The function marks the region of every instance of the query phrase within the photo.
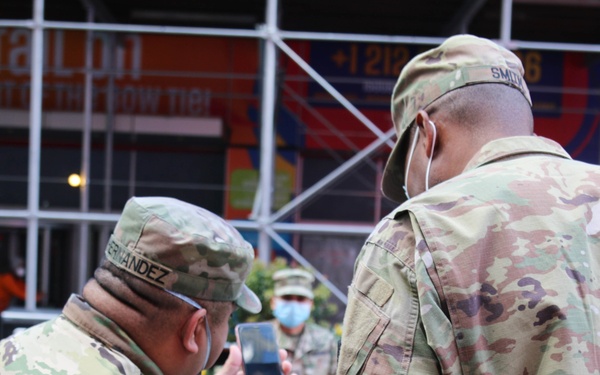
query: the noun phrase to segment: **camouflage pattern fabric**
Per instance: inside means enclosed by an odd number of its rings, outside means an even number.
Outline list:
[[[251,245],[245,241],[239,232],[223,219],[207,210],[173,198],[163,197],[133,197],[126,204],[105,251],[106,258],[120,268],[156,286],[195,298],[217,301],[235,301],[237,305],[253,313],[258,313],[262,307],[258,298],[244,283],[251,269],[254,258],[254,251]]]
[[[461,175],[440,184],[406,202],[381,221],[366,242],[356,262],[345,316],[338,374],[600,374],[600,167],[571,160],[558,143],[539,137],[506,137],[488,143],[474,157]]]
[[[274,295],[278,297],[288,295],[304,296],[310,299],[314,299],[314,294],[312,290],[312,284],[314,280],[314,276],[310,272],[300,269],[282,269],[275,272],[273,276],[274,284]]]
[[[299,337],[289,336],[282,331],[276,319],[272,321],[275,327],[278,346],[288,351],[288,359],[292,364],[292,373],[299,375],[331,375],[336,374],[338,341],[332,332],[318,325],[311,323],[306,324],[302,333]]]
[[[0,375],[56,374],[67,375],[112,375],[116,374],[131,375],[161,375],[161,371],[143,352],[127,334],[112,321],[98,312],[78,296],[72,295],[63,309],[63,314],[52,320],[37,325],[17,334],[0,341]]]

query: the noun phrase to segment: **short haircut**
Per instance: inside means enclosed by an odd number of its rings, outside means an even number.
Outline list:
[[[467,127],[476,134],[481,131],[487,132],[486,123],[501,123],[504,130],[508,132],[523,130],[523,126],[528,126],[531,133],[533,132],[533,115],[529,103],[519,91],[509,86],[496,83],[488,83],[466,86],[448,93],[430,105],[434,108],[433,112],[442,111],[453,122]]]

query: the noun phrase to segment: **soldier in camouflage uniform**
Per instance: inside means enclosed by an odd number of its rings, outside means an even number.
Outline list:
[[[313,275],[303,269],[284,269],[276,272],[273,276],[275,282],[274,291],[274,296],[271,301],[271,307],[276,318],[274,322],[278,344],[280,348],[287,350],[289,359],[292,363],[292,372],[298,375],[326,375],[335,374],[336,370],[338,341],[330,331],[314,323],[306,323],[310,316],[310,312],[313,305],[314,294],[312,289]]]
[[[197,374],[203,369],[213,365],[222,351],[228,331],[228,318],[237,306],[254,313],[261,310],[259,299],[244,283],[253,262],[254,253],[252,248],[233,227],[209,211],[172,198],[147,197],[130,199],[126,204],[105,251],[106,259],[83,289],[82,296],[72,294],[59,317],[31,328],[0,342],[0,374]],[[241,359],[239,348],[231,348],[229,360],[223,368],[224,374],[235,374],[240,369]]]
[[[438,47],[418,55],[404,67],[392,95],[392,115],[398,139],[384,170],[383,194],[402,204],[379,223],[357,257],[344,323],[338,374],[434,374],[600,374],[600,167],[573,160],[558,143],[534,135],[530,96],[523,77],[523,66],[514,54],[488,40],[464,34],[450,38]]]

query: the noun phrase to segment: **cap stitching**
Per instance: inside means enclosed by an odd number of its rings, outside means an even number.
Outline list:
[[[179,292],[192,297],[199,298],[207,298],[200,295],[191,295],[177,288],[173,288],[173,285],[167,287],[162,281],[163,278],[168,279],[170,274],[178,275],[178,279],[183,279],[187,278],[196,279],[227,286],[231,291],[231,295],[222,294],[220,299],[214,298],[214,296],[208,300],[230,301],[234,301],[240,296],[243,283],[237,283],[230,280],[226,280],[212,279],[184,273],[163,264],[150,259],[141,253],[127,247],[111,236],[105,252],[106,257],[116,266],[137,277],[159,287]],[[142,263],[129,258],[131,256],[136,257],[149,264],[144,270]],[[163,273],[152,279],[155,270]]]

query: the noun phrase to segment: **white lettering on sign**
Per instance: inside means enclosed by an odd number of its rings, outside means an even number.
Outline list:
[[[189,89],[177,88],[168,88],[164,90],[159,87],[130,85],[117,86],[113,96],[115,112],[119,113],[154,114],[165,114],[177,116],[209,116],[211,93],[210,89],[193,88]],[[83,84],[62,82],[44,85],[43,95],[44,105],[57,111],[78,111],[83,110],[84,89]],[[17,84],[14,80],[0,81],[0,108],[8,109],[12,108],[29,109],[30,86],[29,82]],[[94,112],[104,110],[107,98],[107,91],[106,86],[99,87],[95,86],[92,92],[92,107]]]
[[[111,62],[112,57],[110,35],[106,33],[94,33],[94,44],[100,43],[100,48],[95,51],[100,54],[93,59],[98,66],[94,66],[94,78],[99,79],[104,78],[110,72],[116,72],[115,79],[122,79],[128,77],[134,80],[139,80],[141,76],[140,72],[142,67],[142,40],[140,35],[132,34],[121,36],[121,43],[117,43],[113,68]],[[26,29],[0,29],[0,65],[8,66],[8,71],[14,76],[29,75],[30,69],[32,48],[31,31]],[[44,75],[52,74],[58,77],[69,77],[73,75],[73,69],[78,67],[65,68],[64,64],[66,53],[74,53],[65,49],[65,36],[63,30],[46,30],[44,37]],[[80,59],[83,64],[85,48],[80,49],[82,55]]]
[[[94,33],[95,54],[94,59],[92,102],[93,111],[104,111],[107,107],[107,101],[112,97],[115,113],[184,116],[210,116],[210,108],[212,94],[210,88],[162,86],[158,83],[152,86],[143,84],[142,55],[143,45],[141,36],[136,34],[117,34],[114,41],[110,33]],[[83,83],[80,79],[85,57],[85,44],[85,38],[73,39],[74,34],[66,33],[62,30],[47,30],[44,34],[44,76],[48,78],[43,82],[43,110],[72,111],[83,110],[84,92]],[[8,67],[0,72],[0,108],[17,109],[29,109],[30,85],[28,80],[32,56],[32,43],[30,30],[22,29],[0,29],[0,66]],[[114,91],[112,96],[107,95],[109,84],[107,78],[114,73]]]
[[[8,56],[8,60],[9,70],[13,75],[18,76],[28,74],[30,70],[31,34],[29,30],[22,29],[18,29],[11,32],[9,39],[10,43],[10,48]]]

